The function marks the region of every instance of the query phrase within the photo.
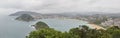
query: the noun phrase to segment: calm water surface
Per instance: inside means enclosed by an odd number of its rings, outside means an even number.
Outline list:
[[[39,22],[37,21],[29,22],[25,22],[13,20],[15,19],[15,17],[7,16],[8,15],[4,15],[2,16],[1,14],[0,19],[0,38],[25,38],[25,36],[29,34],[30,30],[31,31],[35,29],[30,26],[34,24],[37,22]],[[71,19],[42,19],[38,21],[40,21],[42,21],[48,24],[50,27],[60,31],[68,31],[70,28],[79,27],[79,25],[83,25],[88,23],[83,21]]]

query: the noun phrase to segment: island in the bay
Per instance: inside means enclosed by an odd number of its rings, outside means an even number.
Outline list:
[[[45,23],[41,21],[37,22],[35,25],[31,25],[35,27],[35,29],[38,29],[36,30],[44,28],[49,28],[49,26]]]
[[[29,21],[33,21],[34,19],[31,15],[27,14],[23,14],[21,15],[14,20],[16,20],[29,22]]]

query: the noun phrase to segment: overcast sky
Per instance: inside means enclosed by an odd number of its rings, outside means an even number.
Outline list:
[[[0,0],[0,13],[13,13],[17,11],[25,10],[26,11],[33,11],[41,13],[53,13],[68,12],[104,12],[111,13],[120,12],[120,0]]]

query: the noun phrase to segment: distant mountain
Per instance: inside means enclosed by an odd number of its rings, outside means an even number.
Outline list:
[[[12,16],[19,16],[23,14],[35,15],[42,15],[39,13],[28,11],[19,11],[17,12],[9,15]]]
[[[101,12],[69,12],[57,13],[44,14],[42,14],[30,11],[19,11],[15,13],[10,15],[11,16],[21,16],[23,14],[28,14],[32,16],[36,19],[47,18],[53,18],[58,17],[56,18],[63,17],[74,18],[78,17],[82,17],[95,16],[103,16],[116,17],[120,17],[120,13],[113,13],[113,14]]]
[[[27,22],[35,20],[34,19],[31,15],[27,14],[22,14],[22,15],[16,18],[15,20],[23,21],[27,21]]]
[[[23,14],[27,14],[35,16],[39,16],[43,15],[44,16],[49,15],[49,16],[53,15],[66,16],[74,16],[79,15],[84,16],[88,15],[86,16],[94,14],[97,12],[68,12],[58,13],[54,13],[46,14],[42,14],[34,12],[28,11],[19,11],[13,14],[10,14],[10,16],[19,16]]]

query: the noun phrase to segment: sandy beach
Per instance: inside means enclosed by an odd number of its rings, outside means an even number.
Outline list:
[[[89,24],[92,28],[97,29],[104,29],[104,30],[106,29],[100,26],[95,24]]]

